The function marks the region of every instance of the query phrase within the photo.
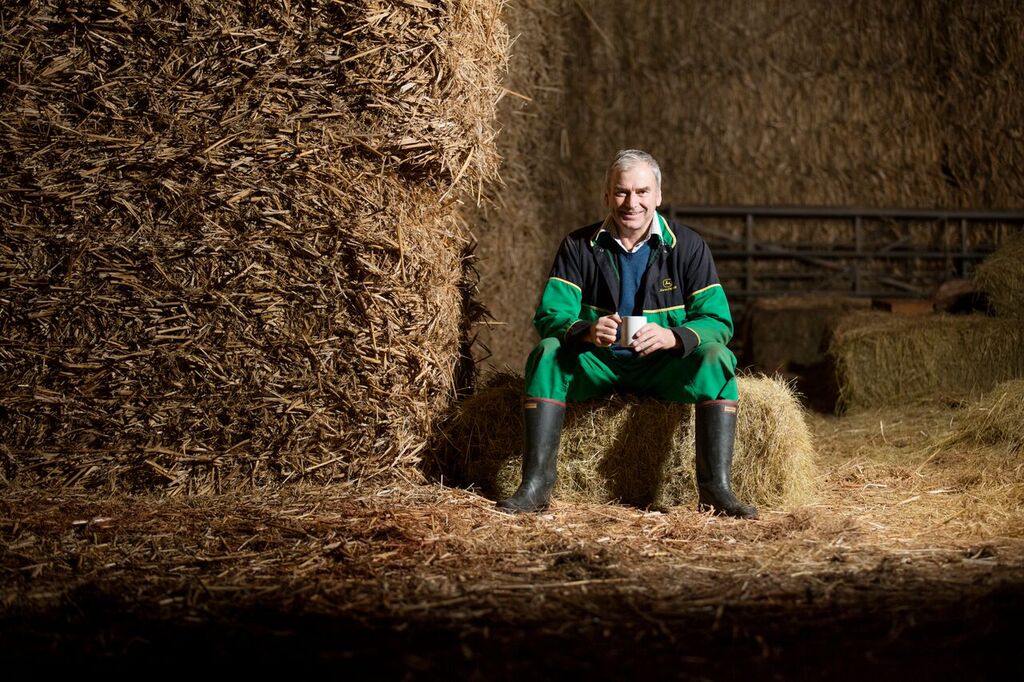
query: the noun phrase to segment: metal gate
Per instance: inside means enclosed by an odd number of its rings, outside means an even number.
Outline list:
[[[974,211],[805,207],[666,205],[661,209],[664,215],[695,228],[711,246],[720,276],[730,297],[740,308],[750,298],[809,293],[870,297],[926,297],[935,286],[952,277],[968,277],[976,264],[997,248],[1010,233],[1024,229],[1024,210]],[[780,226],[786,237],[779,240]]]

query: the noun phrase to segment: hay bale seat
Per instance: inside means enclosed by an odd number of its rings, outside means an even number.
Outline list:
[[[833,356],[839,393],[838,410],[899,404],[934,399],[958,400],[975,397],[1000,382],[1024,376],[1024,327],[1019,320],[994,318],[983,315],[959,315],[937,314],[913,317],[896,316],[888,313],[858,312],[840,318],[833,332],[828,352]]]
[[[659,509],[677,505],[694,507],[697,501],[694,468],[694,412],[692,406],[672,404],[648,398],[615,396],[602,400],[569,405],[563,430],[554,499],[564,502],[618,502]],[[813,446],[800,404],[786,383],[776,378],[750,376],[739,378],[740,405],[733,473],[734,490],[741,499],[765,509],[791,508],[811,501],[816,471]],[[446,438],[445,467],[458,484],[478,486],[483,494],[496,500],[513,494],[520,480],[521,466],[523,379],[512,373],[499,373],[492,375],[475,395],[463,402],[453,418],[443,429]]]

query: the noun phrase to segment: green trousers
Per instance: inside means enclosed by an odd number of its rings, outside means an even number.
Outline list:
[[[561,402],[575,402],[595,399],[615,391],[624,391],[647,395],[671,402],[692,404],[709,400],[738,400],[738,395],[735,376],[736,358],[724,344],[708,343],[700,345],[688,356],[682,357],[666,351],[656,352],[646,357],[622,358],[616,356],[607,349],[584,345],[581,350],[565,348],[559,339],[547,336],[536,346],[528,358],[525,371],[525,392],[527,398],[538,398]]]

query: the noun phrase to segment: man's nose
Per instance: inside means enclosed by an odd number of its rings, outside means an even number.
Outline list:
[[[638,194],[630,192],[628,196],[627,200],[629,207],[636,207],[639,203],[639,198]]]

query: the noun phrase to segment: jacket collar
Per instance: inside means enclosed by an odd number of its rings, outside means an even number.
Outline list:
[[[649,238],[653,240],[656,237],[668,247],[671,248],[675,246],[676,238],[668,222],[661,214],[656,212],[651,225]],[[605,246],[609,246],[615,243],[613,218],[609,214],[603,222],[598,225],[590,240],[592,247],[600,242]]]

